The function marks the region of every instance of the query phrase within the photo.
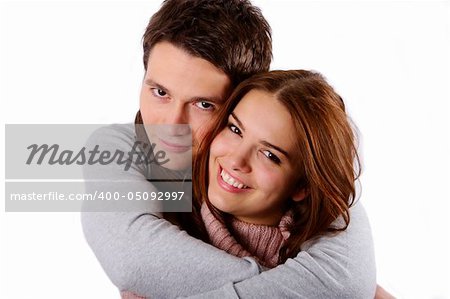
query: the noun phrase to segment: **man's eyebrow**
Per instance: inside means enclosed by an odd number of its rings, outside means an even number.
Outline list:
[[[162,85],[156,82],[151,79],[147,79],[149,78],[145,79],[145,84],[151,86],[153,86],[157,88],[162,90],[167,93],[170,94],[170,90]]]
[[[226,100],[221,97],[212,96],[210,97],[198,96],[194,96],[187,100],[190,102],[209,102],[217,104],[221,104]],[[148,78],[144,81],[146,85],[153,86],[157,88],[162,90],[168,94],[172,94],[169,89],[164,86],[163,85],[158,83],[151,79]]]
[[[272,144],[267,141],[263,140],[261,140],[260,143],[266,146],[274,149],[281,153],[289,159],[290,155],[289,156],[288,152],[277,146]],[[233,111],[231,114],[231,115],[235,120],[242,131],[245,131],[245,128],[242,123]]]
[[[190,99],[191,102],[195,102],[193,101],[200,102],[209,102],[217,104],[222,104],[226,101],[222,98],[220,97],[216,97],[212,96],[214,97],[194,97]]]

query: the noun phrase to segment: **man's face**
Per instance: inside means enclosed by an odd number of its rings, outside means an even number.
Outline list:
[[[192,136],[189,130],[179,124],[188,124],[192,130],[192,135],[194,147],[203,137],[206,132],[210,130],[211,122],[214,113],[225,101],[229,93],[231,84],[227,75],[208,61],[191,55],[168,42],[159,42],[152,49],[148,60],[147,69],[143,82],[140,97],[140,110],[144,124],[155,125],[176,125],[174,126],[156,126],[162,128],[157,134],[157,145],[167,152],[181,152],[187,141],[185,136]]]

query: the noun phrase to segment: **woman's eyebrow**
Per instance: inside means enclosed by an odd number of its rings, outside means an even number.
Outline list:
[[[234,112],[231,112],[231,116],[234,118],[241,130],[245,131],[245,128],[242,123],[239,119]]]
[[[267,141],[263,140],[261,140],[260,143],[263,144],[263,145],[274,149],[281,153],[289,159],[290,157],[290,156],[287,151],[286,151],[279,147]],[[240,120],[233,111],[231,114],[231,115],[238,124],[238,125],[242,131],[245,131],[245,128]]]
[[[266,146],[274,149],[278,151],[288,158],[290,157],[287,151],[286,151],[279,147],[268,142],[264,140],[261,140],[260,143]]]

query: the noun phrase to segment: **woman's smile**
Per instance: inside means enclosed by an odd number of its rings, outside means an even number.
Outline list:
[[[219,163],[218,166],[217,179],[219,187],[220,186],[226,191],[234,193],[238,193],[245,192],[250,188],[246,185],[240,180],[234,177],[221,167]]]
[[[229,116],[228,124],[214,139],[210,147],[209,164],[209,176],[208,197],[211,204],[221,211],[230,214],[245,222],[271,225],[280,220],[285,202],[291,197],[295,183],[295,166],[293,162],[296,142],[293,137],[294,127],[289,111],[276,99],[274,95],[264,91],[252,90],[246,94]]]

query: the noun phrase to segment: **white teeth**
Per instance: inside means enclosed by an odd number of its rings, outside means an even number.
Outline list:
[[[232,186],[236,188],[241,189],[247,188],[247,186],[237,181],[233,178],[227,173],[222,169],[221,174],[221,178],[222,176],[223,181]]]

